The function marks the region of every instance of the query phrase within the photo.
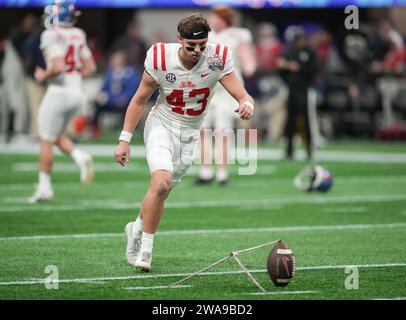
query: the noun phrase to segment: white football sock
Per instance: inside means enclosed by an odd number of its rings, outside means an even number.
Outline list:
[[[229,173],[227,168],[225,168],[221,167],[223,168],[218,168],[216,173],[216,177],[217,181],[224,181],[228,180]]]
[[[39,174],[39,188],[47,189],[51,189],[51,177],[48,173],[40,171]]]
[[[131,233],[132,231],[132,236],[137,239],[140,239],[142,235],[143,231],[143,221],[141,218],[141,216],[138,216],[134,223],[133,222]]]
[[[76,164],[80,167],[84,165],[85,161],[85,156],[86,154],[82,151],[77,148],[74,148],[70,154],[70,155],[74,160]]]
[[[213,171],[211,167],[212,166],[201,166],[200,169],[200,178],[204,180],[211,180],[213,177]]]
[[[140,252],[149,251],[147,252],[152,252],[153,246],[153,244],[154,234],[143,232],[142,235],[141,247]]]

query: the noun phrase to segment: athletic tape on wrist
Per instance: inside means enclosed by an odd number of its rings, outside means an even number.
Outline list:
[[[126,141],[124,142],[130,143],[131,140],[133,135],[131,132],[126,131],[122,131],[119,138],[120,141]]]
[[[254,110],[254,106],[251,102],[247,101],[246,100],[243,104],[250,107],[252,110],[253,111]]]

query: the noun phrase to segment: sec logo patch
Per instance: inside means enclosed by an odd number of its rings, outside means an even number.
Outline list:
[[[166,80],[171,83],[174,83],[176,81],[176,77],[175,74],[172,73],[168,73],[166,76]]]

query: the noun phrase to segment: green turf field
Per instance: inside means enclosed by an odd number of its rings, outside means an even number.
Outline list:
[[[55,199],[47,204],[28,205],[25,200],[32,194],[37,175],[36,168],[37,157],[33,155],[0,155],[0,299],[351,299],[406,298],[406,163],[322,162],[333,174],[335,179],[333,189],[328,194],[307,194],[293,188],[292,179],[305,162],[259,161],[257,174],[250,176],[238,176],[234,167],[231,182],[228,186],[193,186],[194,175],[188,175],[169,197],[166,212],[155,240],[152,273],[140,273],[127,264],[124,253],[126,242],[123,230],[126,223],[135,217],[148,184],[149,175],[145,160],[133,159],[128,167],[122,168],[107,157],[96,157],[97,176],[94,184],[86,188],[79,185],[79,177],[70,159],[58,156],[53,179]],[[266,260],[271,246],[241,255],[242,260],[270,294],[258,295],[259,291],[232,259],[173,289],[161,288],[224,257],[231,251],[250,247],[281,238],[294,250],[297,261],[297,270],[294,278],[286,288],[275,288],[266,272]],[[59,288],[50,290],[45,288],[45,268],[49,265],[57,266],[59,273]],[[359,266],[359,289],[345,289],[345,282],[350,273],[345,273],[345,266]],[[365,146],[365,151],[404,152],[404,146],[380,147],[373,144]],[[342,149],[359,150],[354,145],[346,143],[330,147],[335,151]]]

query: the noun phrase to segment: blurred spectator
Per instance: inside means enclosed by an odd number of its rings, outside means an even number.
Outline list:
[[[31,135],[34,139],[38,137],[37,117],[40,104],[46,89],[45,84],[35,81],[34,76],[35,69],[38,67],[45,69],[46,65],[40,47],[41,30],[39,20],[35,18],[32,23],[33,27],[30,34],[25,39],[22,45],[22,55],[25,72],[25,82],[27,93],[28,103],[30,114],[30,123]]]
[[[8,117],[7,106],[5,105],[4,82],[3,70],[3,66],[5,58],[5,48],[6,42],[5,37],[4,39],[2,35],[0,35],[0,145],[6,143],[7,139],[6,135],[8,128],[7,124],[8,122],[5,117]]]
[[[285,105],[287,94],[287,89],[281,81],[279,75],[275,72],[277,67],[276,62],[283,52],[283,45],[279,39],[276,27],[270,23],[263,23],[258,26],[257,35],[256,54],[258,66],[258,74],[259,78],[258,85],[262,97],[258,100],[258,109],[257,116],[261,121],[260,127],[264,128],[269,142],[273,142],[281,136],[283,132],[283,126],[286,116]]]
[[[142,38],[140,34],[138,25],[136,21],[131,21],[127,27],[126,34],[117,39],[109,50],[110,53],[113,53],[119,50],[123,50],[126,52],[127,64],[139,70],[142,70],[146,55],[147,49],[145,41]]]
[[[32,33],[37,32],[39,23],[37,17],[31,14],[27,14],[23,19],[19,26],[11,31],[10,36],[12,42],[19,56],[23,59],[24,53],[24,44],[26,40]]]
[[[396,30],[394,26],[389,19],[382,19],[378,25],[377,32],[374,38],[374,45],[380,49],[381,54],[377,57],[379,61],[375,61],[373,65],[374,71],[390,73],[400,73],[405,70],[406,60],[406,50],[405,46],[404,41],[401,34]]]
[[[92,54],[94,60],[97,66],[97,69],[99,70],[102,68],[100,68],[104,58],[103,52],[101,50],[99,44],[99,40],[98,36],[94,35],[88,35],[87,43],[90,50]]]
[[[318,61],[316,52],[309,46],[308,40],[303,29],[298,26],[290,26],[285,33],[285,37],[289,45],[283,56],[277,60],[277,64],[280,69],[282,77],[289,89],[287,108],[288,114],[286,123],[285,132],[287,139],[286,153],[285,155],[287,159],[293,159],[293,139],[299,125],[301,127],[302,135],[306,147],[307,157],[311,161],[313,154],[313,143],[310,126],[308,106],[308,90],[313,84],[315,76],[318,70]]]
[[[325,144],[326,140],[320,133],[320,129],[318,124],[317,109],[325,102],[327,89],[327,84],[330,74],[334,72],[339,72],[344,70],[344,66],[339,56],[337,49],[334,44],[333,37],[330,33],[318,24],[317,27],[312,30],[313,31],[309,36],[309,43],[316,52],[317,54],[319,67],[313,88],[309,88],[309,97],[308,102],[309,114],[309,118],[311,125],[311,132],[314,144],[315,147],[320,146]]]
[[[327,65],[330,54],[332,47],[332,38],[330,34],[325,30],[321,28],[320,29],[313,32],[309,40],[311,45],[316,52],[318,56],[320,65],[320,70],[324,70]]]
[[[257,59],[258,69],[263,70],[272,70],[276,68],[276,62],[279,57],[282,53],[283,49],[282,43],[279,41],[276,27],[270,23],[262,23],[258,28],[258,32],[256,48],[256,55]]]
[[[100,91],[96,96],[95,107],[96,108],[92,122],[93,132],[93,137],[97,138],[101,135],[101,130],[99,122],[101,113],[117,113],[122,115],[123,119],[128,105],[140,82],[140,74],[138,70],[126,63],[126,55],[124,51],[117,51],[111,56],[109,68],[105,74],[102,87]]]
[[[388,35],[389,39],[389,49],[384,58],[382,63],[382,67],[385,72],[401,73],[401,72],[405,71],[406,57],[406,51],[403,39],[400,34],[396,30],[391,30]]]
[[[22,65],[17,52],[14,47],[10,39],[0,36],[0,142],[5,143],[7,142],[7,137],[10,127],[13,127],[12,136],[12,143],[25,142],[26,140],[26,132],[28,120],[28,111],[26,93],[24,82],[24,73]],[[11,123],[11,119],[13,119],[13,123]]]

